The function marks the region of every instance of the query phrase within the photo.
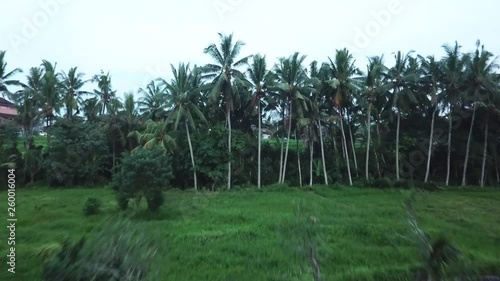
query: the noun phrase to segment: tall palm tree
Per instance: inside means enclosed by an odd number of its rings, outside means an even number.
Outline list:
[[[411,59],[410,54],[402,54],[399,50],[395,55],[395,65],[389,69],[386,79],[391,90],[386,92],[389,94],[387,105],[385,109],[389,111],[392,115],[393,109],[396,110],[397,119],[396,140],[396,179],[400,180],[399,157],[400,122],[402,113],[408,110],[411,103],[418,103],[411,87],[415,82],[417,77],[413,68],[409,67],[409,62]]]
[[[139,124],[138,112],[137,103],[132,92],[129,92],[124,95],[123,109],[122,113],[124,121],[124,131],[128,133],[124,134],[127,135],[135,129]],[[128,149],[131,150],[133,149],[130,139],[128,139]]]
[[[365,170],[365,177],[368,182],[369,180],[369,161],[370,155],[371,133],[371,115],[373,103],[376,102],[377,98],[385,89],[382,84],[383,75],[387,69],[383,64],[383,56],[377,56],[369,59],[369,63],[367,67],[367,72],[364,78],[365,92],[365,98],[368,104],[367,115],[367,122],[366,126],[367,130],[367,145],[366,149]]]
[[[359,80],[355,79],[355,75],[362,74],[355,65],[355,60],[346,48],[340,50],[336,50],[336,54],[334,60],[329,57],[329,63],[326,67],[328,68],[336,82],[335,95],[335,104],[339,109],[339,114],[340,124],[344,146],[344,152],[346,156],[347,162],[349,182],[352,187],[352,180],[347,147],[348,147],[344,129],[343,120],[344,116],[343,112],[352,100],[355,94],[359,89],[360,85]],[[351,145],[353,156],[356,171],[357,173],[357,159],[353,142],[353,138],[351,133]],[[346,124],[350,127],[350,124]]]
[[[5,57],[6,51],[0,51],[0,94],[2,94],[2,97],[8,96],[10,93],[8,89],[8,86],[20,86],[19,81],[15,80],[10,79],[17,74],[22,72],[21,68],[16,68],[9,72],[7,70],[7,62],[5,61]]]
[[[150,119],[154,121],[157,121],[165,117],[165,108],[167,103],[166,86],[159,82],[152,81],[147,85],[146,89],[142,88],[139,89],[139,94],[143,95],[139,102],[139,109],[146,119]]]
[[[47,126],[50,126],[52,122],[55,117],[55,113],[59,113],[61,102],[60,95],[61,97],[61,83],[59,75],[56,71],[56,65],[58,64],[53,64],[43,59],[42,64],[43,70],[42,86],[41,95],[37,98],[42,108],[42,113],[46,120]],[[49,134],[47,134],[48,141],[50,139]]]
[[[199,90],[201,83],[200,77],[195,73],[192,72],[188,63],[187,65],[180,63],[177,69],[171,64],[173,78],[170,83],[164,82],[168,93],[167,98],[168,102],[168,106],[172,108],[172,112],[168,115],[167,123],[174,123],[174,129],[176,131],[180,122],[184,123],[190,151],[192,165],[194,180],[194,186],[195,190],[198,190],[196,168],[194,157],[193,148],[190,135],[190,127],[194,130],[196,130],[196,119],[206,124],[207,121],[193,98],[200,94]]]
[[[87,122],[91,123],[96,122],[101,111],[99,98],[98,100],[97,96],[92,98],[86,99],[82,102],[83,114],[87,121]]]
[[[484,49],[484,45],[480,45],[479,39],[476,43],[476,50],[467,63],[466,72],[467,80],[469,84],[467,92],[474,93],[472,106],[473,113],[467,143],[462,180],[462,186],[466,186],[466,176],[469,157],[472,134],[476,113],[477,107],[489,100],[492,94],[496,93],[498,86],[498,81],[495,81],[494,71],[499,67],[495,62],[496,58],[494,58],[492,53]],[[486,133],[488,127],[486,126]]]
[[[307,75],[306,70],[303,64],[306,57],[305,55],[300,56],[298,52],[297,52],[287,58],[280,58],[278,64],[275,66],[274,71],[277,81],[276,88],[282,95],[288,110],[288,125],[287,142],[281,176],[280,183],[284,183],[286,175],[286,170],[289,147],[294,112],[296,114],[295,118],[301,118],[307,110],[307,105],[306,101],[308,93],[312,92],[313,90],[309,83],[310,81]]]
[[[62,80],[61,84],[64,95],[64,104],[66,108],[66,118],[72,118],[74,114],[73,111],[76,110],[75,114],[79,114],[79,106],[82,102],[82,95],[90,95],[91,93],[86,91],[80,90],[89,80],[83,80],[84,73],[77,72],[77,66],[69,69],[68,73],[61,72]]]
[[[252,84],[254,92],[253,91],[252,107],[255,108],[255,104],[257,106],[258,122],[258,173],[257,185],[260,190],[261,186],[261,155],[262,133],[262,106],[263,100],[266,96],[267,90],[269,86],[273,85],[273,77],[272,72],[267,69],[266,57],[259,54],[253,56],[253,60],[252,63],[248,69],[247,72],[249,79]]]
[[[441,77],[441,84],[443,89],[442,93],[443,101],[448,105],[448,130],[447,169],[445,185],[448,187],[451,170],[451,154],[452,146],[451,148],[452,130],[453,110],[458,99],[463,93],[464,77],[464,64],[466,60],[466,55],[461,56],[460,51],[461,45],[460,47],[456,41],[454,47],[445,44],[443,47],[447,55],[441,60],[441,66],[443,75]]]
[[[33,128],[43,116],[43,113],[40,109],[40,104],[38,99],[41,95],[43,87],[43,69],[39,67],[34,67],[29,70],[29,73],[26,78],[27,82],[22,84],[23,89],[15,93],[12,97],[17,109],[18,113],[16,121],[22,126],[25,138],[25,145],[26,151],[28,151],[32,142],[33,136]]]
[[[96,75],[92,78],[92,82],[97,83],[98,90],[94,90],[94,94],[99,98],[99,115],[103,115],[107,112],[111,99],[115,97],[116,91],[112,91],[111,77],[109,72],[105,74],[101,69],[101,73]]]
[[[225,109],[226,119],[228,127],[228,151],[229,155],[228,166],[228,176],[227,188],[231,189],[231,148],[232,144],[231,139],[231,114],[234,109],[234,101],[240,87],[249,87],[249,84],[244,75],[238,68],[248,64],[249,55],[238,60],[242,47],[246,44],[239,40],[234,43],[233,34],[225,35],[219,33],[219,47],[214,42],[204,49],[204,53],[208,55],[214,60],[215,64],[208,64],[201,68],[203,74],[202,78],[211,82],[210,100],[217,106],[223,105]]]
[[[426,172],[424,182],[427,183],[429,178],[430,168],[431,161],[432,155],[434,128],[436,114],[438,110],[438,87],[442,87],[438,82],[442,80],[441,77],[441,69],[438,62],[434,58],[433,56],[429,56],[426,58],[419,56],[421,64],[421,69],[423,76],[419,79],[423,87],[425,97],[430,96],[431,108],[432,112],[430,133],[427,157]]]

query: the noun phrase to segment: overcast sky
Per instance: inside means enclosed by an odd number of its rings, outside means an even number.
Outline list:
[[[385,54],[386,63],[390,65],[393,52],[415,50],[417,54],[443,56],[442,44],[453,44],[456,39],[463,47],[463,51],[472,51],[478,38],[495,55],[500,54],[500,43],[498,17],[500,1],[492,0],[468,1],[440,0],[388,0],[354,1],[318,0],[301,1],[251,0],[193,0],[175,1],[143,0],[139,1],[97,0],[1,0],[0,35],[0,50],[7,50],[6,57],[9,69],[20,67],[26,72],[18,77],[23,80],[29,68],[40,64],[42,59],[57,63],[57,69],[66,71],[76,65],[88,78],[102,70],[111,72],[113,86],[121,97],[127,91],[136,91],[150,80],[159,76],[170,78],[170,63],[188,62],[200,65],[211,62],[210,58],[202,52],[207,45],[218,40],[217,32],[234,33],[234,38],[246,42],[241,55],[260,53],[267,56],[269,65],[273,65],[278,57],[288,56],[297,51],[307,55],[308,63],[313,60],[324,61],[335,55],[335,50],[347,47],[355,56],[358,66],[364,70],[367,56]]]

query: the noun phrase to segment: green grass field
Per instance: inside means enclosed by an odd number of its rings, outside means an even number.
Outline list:
[[[296,257],[297,240],[294,230],[297,222],[310,223],[309,216],[316,216],[319,235],[318,254],[323,280],[403,280],[410,269],[418,265],[420,260],[410,229],[405,221],[406,215],[401,203],[407,191],[346,188],[315,187],[313,191],[295,189],[281,190],[244,190],[210,193],[174,190],[165,193],[166,201],[159,214],[151,215],[142,210],[136,212],[132,209],[127,212],[133,221],[144,223],[144,232],[154,237],[159,250],[153,266],[159,273],[159,280],[179,280],[184,281],[221,280],[312,280],[309,272],[298,273],[302,265]],[[17,190],[17,263],[15,276],[8,274],[5,259],[7,249],[5,225],[1,234],[0,250],[2,258],[0,280],[39,281],[43,262],[37,255],[41,249],[68,237],[75,241],[118,213],[114,195],[108,188],[55,190],[40,188]],[[420,226],[431,235],[445,234],[463,250],[468,267],[485,271],[500,268],[500,192],[492,190],[462,190],[418,194],[417,209]],[[84,217],[81,208],[89,195],[100,196],[104,204],[102,213],[95,216]],[[0,218],[6,225],[7,194],[2,191],[0,199],[5,209]],[[302,206],[302,217],[298,218],[294,213],[298,205]]]

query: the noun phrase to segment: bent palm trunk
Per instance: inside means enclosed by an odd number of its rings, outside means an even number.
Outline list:
[[[488,132],[488,119],[486,122],[485,130],[485,134],[483,156],[482,166],[481,179],[481,187],[484,187],[485,183],[485,168],[487,153]]]
[[[187,121],[185,123],[187,136],[190,152],[191,159],[193,171],[194,181],[194,186],[195,190],[198,190],[197,185],[197,177],[195,164],[194,157],[193,149],[190,137],[189,127]]]
[[[436,109],[434,109],[432,115],[431,127],[429,145],[427,158],[428,156],[427,162],[426,173],[424,182],[427,183],[428,181],[429,176],[431,159],[432,153],[433,137],[434,125],[435,119],[435,115]]]
[[[469,156],[470,149],[470,145],[472,137],[473,127],[475,119],[476,109],[476,105],[473,105],[473,111],[470,129],[469,132],[467,144],[466,149],[466,153],[465,157],[463,173],[462,180],[462,187],[466,185],[466,180],[467,168]]]
[[[346,156],[346,161],[348,173],[348,177],[350,186],[352,186],[352,180],[350,168],[350,164],[349,157],[347,149],[347,145],[346,138],[343,126],[343,118],[341,112],[340,115],[340,125],[342,134],[343,144],[343,150]]]
[[[366,156],[365,169],[365,173],[366,181],[369,181],[369,156],[371,137],[371,129],[370,122],[371,108],[372,104],[370,103],[369,103],[368,111],[367,124],[367,141]]]
[[[283,170],[281,183],[283,183],[285,182],[286,170],[287,164],[287,160],[289,149],[290,139],[291,135],[292,119],[292,103],[290,100],[289,111],[289,125],[288,130],[287,143],[285,151],[285,155],[283,165]]]
[[[258,112],[259,116],[258,121],[259,122],[258,127],[258,187],[260,190],[261,186],[261,151],[262,133],[261,122],[262,124],[261,115],[261,108],[260,99],[258,102]]]
[[[399,142],[400,124],[400,113],[398,109],[397,116],[397,124],[396,143],[396,177],[399,182],[400,177],[399,170]]]
[[[228,150],[229,154],[228,167],[228,178],[227,189],[230,190],[231,188],[231,147],[231,125],[230,114],[230,110],[227,110],[228,131]]]
[[[328,185],[328,181],[326,165],[325,159],[324,148],[322,133],[321,121],[319,120],[318,119],[319,133],[320,137],[320,141],[322,157],[322,163],[323,167],[324,179],[325,185]]]
[[[297,161],[299,176],[299,181],[301,188],[302,186],[302,176],[301,169],[300,156],[299,143],[297,137],[297,131],[296,129],[295,134],[296,147],[297,153]]]

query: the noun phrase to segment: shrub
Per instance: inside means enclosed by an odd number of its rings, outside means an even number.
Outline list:
[[[127,209],[129,199],[145,197],[150,211],[156,211],[164,202],[162,191],[170,186],[170,181],[172,178],[172,158],[161,148],[157,146],[150,148],[139,148],[132,153],[125,156],[122,161],[119,172],[113,175],[111,186],[116,192],[117,199],[120,209]]]
[[[153,277],[149,266],[157,250],[151,244],[147,234],[144,233],[140,226],[133,226],[128,220],[119,220],[106,222],[105,227],[95,234],[92,239],[88,240],[83,237],[76,243],[72,243],[64,241],[58,254],[45,263],[42,275],[42,280],[53,281],[79,281],[102,280],[134,280],[139,281],[146,280],[146,278]]]
[[[88,197],[84,204],[83,211],[84,215],[87,216],[94,215],[100,212],[100,208],[102,204],[101,200],[99,198],[93,197]]]
[[[373,188],[379,188],[381,189],[388,188],[392,187],[392,183],[393,184],[391,180],[385,177],[381,178],[380,178],[370,181],[369,186]]]
[[[395,181],[393,185],[394,188],[399,188],[406,189],[410,188],[410,185],[408,181],[403,179],[402,179]]]

